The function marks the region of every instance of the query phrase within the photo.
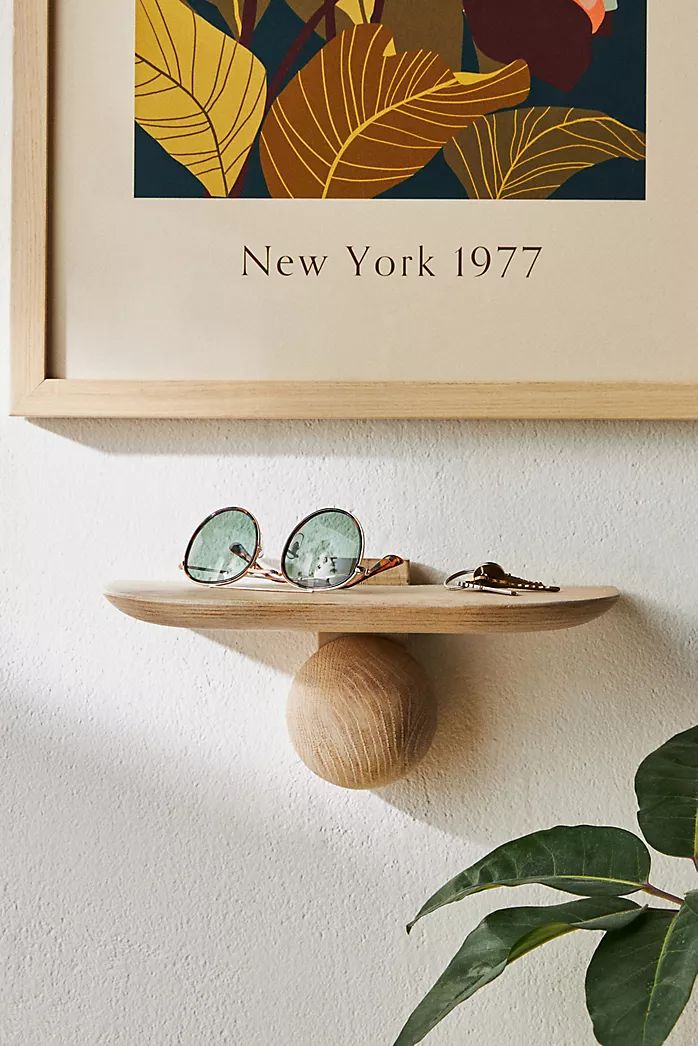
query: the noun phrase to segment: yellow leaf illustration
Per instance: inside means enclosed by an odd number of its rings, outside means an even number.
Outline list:
[[[375,8],[375,0],[337,0],[336,9],[343,12],[353,24],[369,24]]]
[[[527,66],[519,60],[492,74],[454,74],[436,52],[421,50],[396,54],[391,31],[381,24],[370,24],[350,28],[329,42],[292,80],[274,102],[263,125],[260,152],[267,185],[272,196],[300,198],[372,198],[415,174],[462,128],[478,116],[498,108],[517,104],[526,99],[531,84]]]
[[[639,161],[645,158],[645,135],[600,112],[560,107],[536,107],[481,116],[456,135],[443,151],[446,159],[472,199],[545,199],[576,173],[610,159],[623,157]]]
[[[243,13],[244,0],[208,0],[208,2],[218,9],[236,38],[240,37],[242,33]],[[270,0],[258,0],[254,13],[255,27],[259,22],[266,11],[269,4]]]
[[[217,8],[235,36],[239,37],[242,29],[241,0],[208,0],[212,5]]]
[[[263,117],[266,98],[266,76],[264,67],[250,51],[197,15],[180,0],[138,0],[136,21],[135,90],[135,116],[137,123],[174,158],[199,179],[211,196],[224,197],[229,194],[252,146]]]

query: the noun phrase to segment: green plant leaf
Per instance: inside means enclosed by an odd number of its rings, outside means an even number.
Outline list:
[[[643,761],[636,774],[635,787],[639,806],[638,819],[642,832],[650,844],[660,852],[673,856],[690,858],[698,855],[698,725],[673,737]]]
[[[698,891],[686,897],[686,903],[677,911],[651,909],[621,932],[606,933],[596,951],[587,970],[586,985],[587,1007],[591,1016],[597,1041],[604,1046],[662,1046],[689,1000],[698,970]]]
[[[558,826],[546,831],[537,832],[504,844],[451,880],[431,897],[408,928],[408,932],[419,919],[445,905],[481,891],[502,886],[510,887],[538,883],[569,893],[587,896],[628,894],[640,890],[649,878],[650,856],[643,842],[631,833],[615,827],[576,826]]]
[[[597,897],[546,907],[524,907],[498,911],[487,916],[469,935],[445,971],[408,1019],[394,1046],[412,1046],[420,1041],[451,1011],[501,974],[510,963],[549,941],[578,929],[597,930],[617,930],[626,926],[645,910],[628,900],[614,897]]]

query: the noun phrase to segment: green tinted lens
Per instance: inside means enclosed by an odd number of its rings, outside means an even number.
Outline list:
[[[239,509],[228,509],[217,513],[201,525],[191,542],[185,560],[185,569],[190,578],[199,582],[218,584],[235,580],[245,573],[255,557],[258,544],[258,530],[256,522],[247,512]]]
[[[283,557],[282,568],[288,579],[301,587],[309,589],[325,589],[339,586],[352,577],[359,562],[362,551],[362,537],[359,525],[348,513],[337,510],[323,510],[310,517],[295,530],[288,541]]]

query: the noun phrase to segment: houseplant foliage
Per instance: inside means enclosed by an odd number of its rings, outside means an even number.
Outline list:
[[[439,191],[470,199],[549,199],[575,176],[610,161],[641,162],[645,157],[645,132],[623,121],[616,89],[617,73],[597,45],[607,36],[623,42],[624,24],[616,18],[615,0],[304,0],[136,0],[135,121],[160,149],[148,150],[148,163],[165,172],[160,195],[167,195],[168,178],[181,187],[174,195],[373,199],[412,181],[414,197],[438,197]],[[591,88],[576,90],[598,55],[606,63]],[[642,64],[635,54],[627,63],[636,71]],[[411,181],[431,166],[435,174]],[[136,138],[137,173],[142,139]],[[615,198],[612,177],[608,197]],[[640,82],[634,93],[645,95]]]
[[[422,1041],[444,1017],[505,971],[508,965],[551,940],[578,930],[603,932],[586,974],[586,1001],[596,1039],[603,1046],[659,1046],[666,1041],[690,997],[698,971],[698,889],[679,897],[651,883],[651,856],[642,838],[619,828],[583,825],[556,827],[507,842],[448,882],[427,901],[411,925],[439,908],[485,890],[537,883],[584,899],[550,906],[510,908],[491,913],[470,933],[448,967],[410,1016],[393,1046],[411,1046]],[[698,872],[698,726],[672,738],[642,762],[635,777],[639,826],[645,838],[658,852],[692,861]],[[629,894],[638,894],[647,904],[628,900]],[[658,898],[671,907],[655,905]]]

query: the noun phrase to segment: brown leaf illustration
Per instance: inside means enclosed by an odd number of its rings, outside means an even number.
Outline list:
[[[472,199],[546,199],[577,172],[613,158],[625,157],[639,161],[645,158],[645,135],[602,113],[565,107],[537,107],[494,113],[480,117],[457,134],[443,151],[446,159]]]
[[[438,52],[447,64],[455,70],[461,67],[464,25],[462,0],[440,0],[426,3],[422,0],[386,0],[381,21],[393,31],[397,50],[408,50],[424,48]]]
[[[462,0],[439,0],[435,3],[422,0],[386,0],[379,21],[392,31],[397,51],[422,49],[437,51],[450,68],[457,69],[461,66],[464,22]],[[338,0],[335,15],[337,30],[341,31],[353,25],[370,22],[375,12],[375,0]],[[286,0],[299,17],[306,22],[319,6],[319,0]],[[325,36],[326,25],[323,19],[316,30],[320,35]]]
[[[263,127],[261,139],[261,162],[271,196],[299,198],[371,198],[406,179],[422,168],[457,132],[480,114],[524,101],[531,85],[527,65],[519,60],[492,74],[453,73],[437,53],[424,50],[396,54],[392,34],[384,25],[359,25],[335,37],[299,72],[273,103]]]

